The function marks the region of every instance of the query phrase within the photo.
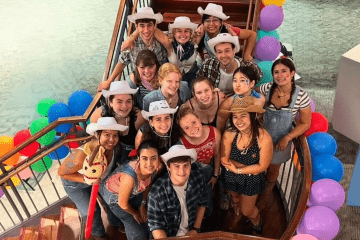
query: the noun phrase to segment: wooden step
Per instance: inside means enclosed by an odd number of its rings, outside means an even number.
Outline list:
[[[2,240],[19,240],[20,238],[20,236],[15,236],[17,237],[11,237],[5,238]]]
[[[76,240],[79,238],[80,232],[80,227],[81,223],[80,220],[80,216],[77,209],[76,208],[75,204],[72,204],[68,205],[63,205],[61,208],[60,216],[57,235],[56,240]]]
[[[38,240],[38,236],[39,234],[38,230],[38,226],[33,226],[29,227],[23,227],[20,232],[20,235],[19,240]]]
[[[59,223],[60,215],[49,215],[47,216],[43,216],[40,221],[39,232],[39,236],[38,240],[56,240]]]

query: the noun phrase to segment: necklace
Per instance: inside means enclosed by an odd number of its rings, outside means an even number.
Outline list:
[[[149,43],[147,43],[143,40],[144,43],[147,49],[153,51],[154,46],[153,45],[153,36],[149,41]]]
[[[223,63],[225,73],[227,73],[227,68],[233,63],[234,59],[234,57],[229,64],[225,66]]]
[[[276,91],[278,95],[278,98],[281,98],[286,96],[290,94],[291,93],[285,93],[287,94],[280,95],[280,91],[277,87],[276,90]]]
[[[242,155],[246,155],[248,151],[251,138],[250,139],[251,132],[251,130],[249,133],[241,132],[241,136],[239,141],[237,142],[240,142],[243,136],[243,133],[247,135],[248,135],[248,140],[247,144],[243,146],[243,150],[240,151],[241,156]]]

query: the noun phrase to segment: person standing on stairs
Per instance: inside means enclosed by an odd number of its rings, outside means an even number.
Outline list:
[[[81,146],[71,153],[64,161],[58,169],[58,173],[61,178],[65,190],[70,199],[75,203],[81,217],[82,227],[84,227],[86,222],[89,204],[92,188],[92,184],[99,183],[116,168],[116,162],[120,160],[120,152],[119,139],[120,133],[127,130],[128,126],[121,125],[116,122],[115,118],[111,117],[103,117],[98,119],[97,123],[90,123],[85,130],[91,135],[95,135],[95,139]],[[101,210],[97,202],[95,209],[92,233],[92,236],[97,239],[106,239],[105,230],[101,216]],[[103,204],[106,210],[109,223],[114,226],[122,226],[121,221],[114,215],[106,204]]]

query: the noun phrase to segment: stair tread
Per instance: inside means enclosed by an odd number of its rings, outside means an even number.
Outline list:
[[[9,237],[2,239],[5,240],[19,240],[20,238],[20,236],[16,236],[14,237]]]
[[[20,236],[19,240],[38,240],[38,236],[39,232],[38,230],[38,226],[32,226],[28,227],[24,227],[21,229]]]
[[[39,234],[39,240],[56,240],[58,228],[60,217],[59,213],[58,215],[51,215],[43,216],[40,221]]]
[[[61,208],[59,223],[58,227],[58,231],[56,239],[59,240],[63,239],[70,240],[74,240],[79,238],[80,230],[80,216],[76,207],[73,203],[69,205],[63,205]]]

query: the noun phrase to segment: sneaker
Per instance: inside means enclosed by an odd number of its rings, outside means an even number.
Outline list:
[[[258,226],[253,226],[253,229],[257,234],[262,235],[263,233],[263,225],[262,221],[261,221]]]

